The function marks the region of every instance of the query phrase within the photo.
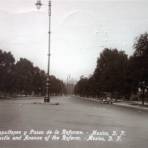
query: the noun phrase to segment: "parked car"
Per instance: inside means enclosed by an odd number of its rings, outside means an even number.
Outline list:
[[[113,103],[111,98],[109,97],[105,97],[107,98],[103,98],[102,103],[103,104],[112,104]]]

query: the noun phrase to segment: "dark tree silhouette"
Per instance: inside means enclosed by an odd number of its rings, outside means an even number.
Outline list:
[[[147,87],[148,85],[148,33],[143,33],[145,34],[141,34],[138,38],[137,36],[135,43],[134,44],[134,51],[135,49],[133,56],[130,57],[129,62],[130,79],[132,83],[132,91],[135,92],[137,91],[140,86],[139,84],[143,82],[144,82]],[[143,106],[144,104],[144,97],[145,97],[143,94],[142,101]]]
[[[75,93],[80,95],[83,96],[99,97],[100,96],[105,92],[108,92],[112,94],[112,95],[117,94],[119,95],[117,96],[124,95],[127,93],[127,86],[126,81],[127,77],[128,58],[126,54],[122,51],[118,51],[117,49],[111,49],[105,48],[107,49],[104,49],[97,61],[97,65],[93,75],[88,79],[89,78],[81,78],[79,82],[77,84],[75,88]]]
[[[15,67],[16,83],[17,94],[18,93],[25,94],[25,95],[29,94],[31,95],[33,88],[33,79],[34,69],[33,65],[29,60],[22,58],[16,63]]]
[[[15,63],[15,60],[13,56],[10,52],[3,52],[1,49],[0,51],[0,96],[8,95],[16,94],[31,95],[45,95],[46,75],[46,74],[44,71],[37,67],[34,67],[33,63],[28,60],[24,58],[20,58],[20,60]],[[65,93],[66,92],[65,85],[62,81],[58,79],[54,76],[50,76],[50,91],[51,95],[61,95]]]
[[[6,94],[9,92],[10,93],[12,92],[14,88],[11,86],[13,86],[15,81],[14,78],[14,68],[15,60],[13,56],[10,52],[3,52],[1,49],[0,51],[0,91],[1,91]]]

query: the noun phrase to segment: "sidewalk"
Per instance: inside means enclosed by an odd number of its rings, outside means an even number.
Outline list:
[[[114,105],[125,107],[133,108],[143,110],[148,111],[148,102],[145,102],[145,106],[142,106],[140,101],[125,101],[121,100],[117,102],[113,102],[113,106]],[[101,104],[101,100],[96,99],[92,98],[80,97],[81,98],[85,100],[94,102],[99,103]]]
[[[118,101],[120,102],[115,102],[112,104],[120,106],[133,108],[137,109],[144,110],[148,111],[148,103],[145,103],[145,106],[143,106],[142,107],[141,102],[135,101]]]

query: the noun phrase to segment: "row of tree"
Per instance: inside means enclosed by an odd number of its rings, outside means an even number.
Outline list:
[[[144,96],[142,96],[146,94],[146,92],[148,84],[148,33],[145,33],[137,37],[133,47],[134,47],[134,52],[132,56],[128,57],[128,56],[124,51],[120,51],[116,49],[113,49],[105,48],[97,60],[97,64],[93,74],[89,78],[83,77],[81,77],[75,87],[75,94],[78,95],[88,97],[99,97],[108,94],[117,99],[120,97],[122,97],[126,99],[129,99],[133,94],[137,94],[139,87],[139,89],[143,93],[140,93],[142,98],[142,100],[144,105]],[[143,84],[142,86],[139,84]]]
[[[0,96],[16,94],[30,95],[45,95],[46,80],[47,76],[45,72],[38,67],[35,67],[32,62],[24,58],[20,58],[20,60],[16,62],[14,56],[9,52],[7,52],[0,50]],[[50,76],[50,91],[51,95],[57,95],[65,93],[65,86],[63,82],[55,77],[56,76]]]

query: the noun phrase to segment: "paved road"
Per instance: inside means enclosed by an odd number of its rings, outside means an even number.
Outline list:
[[[13,140],[4,141],[0,140],[0,148],[50,148],[81,148],[79,147],[89,148],[147,148],[148,144],[148,112],[135,109],[132,109],[113,105],[103,104],[105,105],[97,104],[84,100],[78,97],[71,96],[67,97],[56,97],[52,98],[52,102],[59,102],[61,105],[55,105],[39,104],[42,102],[41,98],[22,98],[15,100],[0,100],[0,131],[6,131],[10,130],[17,131],[28,131],[29,133],[31,129],[45,132],[49,130],[53,131],[57,130],[61,133],[56,135],[60,137],[60,140],[53,140],[49,139],[49,141],[39,140],[30,141],[18,140],[11,141]],[[62,140],[64,134],[62,133],[64,129],[68,132],[75,132],[75,137],[72,141],[68,141]],[[122,133],[121,137],[114,136],[108,137],[112,135],[113,131],[117,132],[118,136]],[[99,135],[92,135],[92,132],[97,130]],[[102,137],[96,141],[92,138],[96,138],[98,137]],[[80,137],[82,139],[77,139],[76,137]],[[0,133],[0,137],[2,137],[2,133]],[[106,141],[102,141],[103,138]],[[52,136],[56,134],[50,135]]]

